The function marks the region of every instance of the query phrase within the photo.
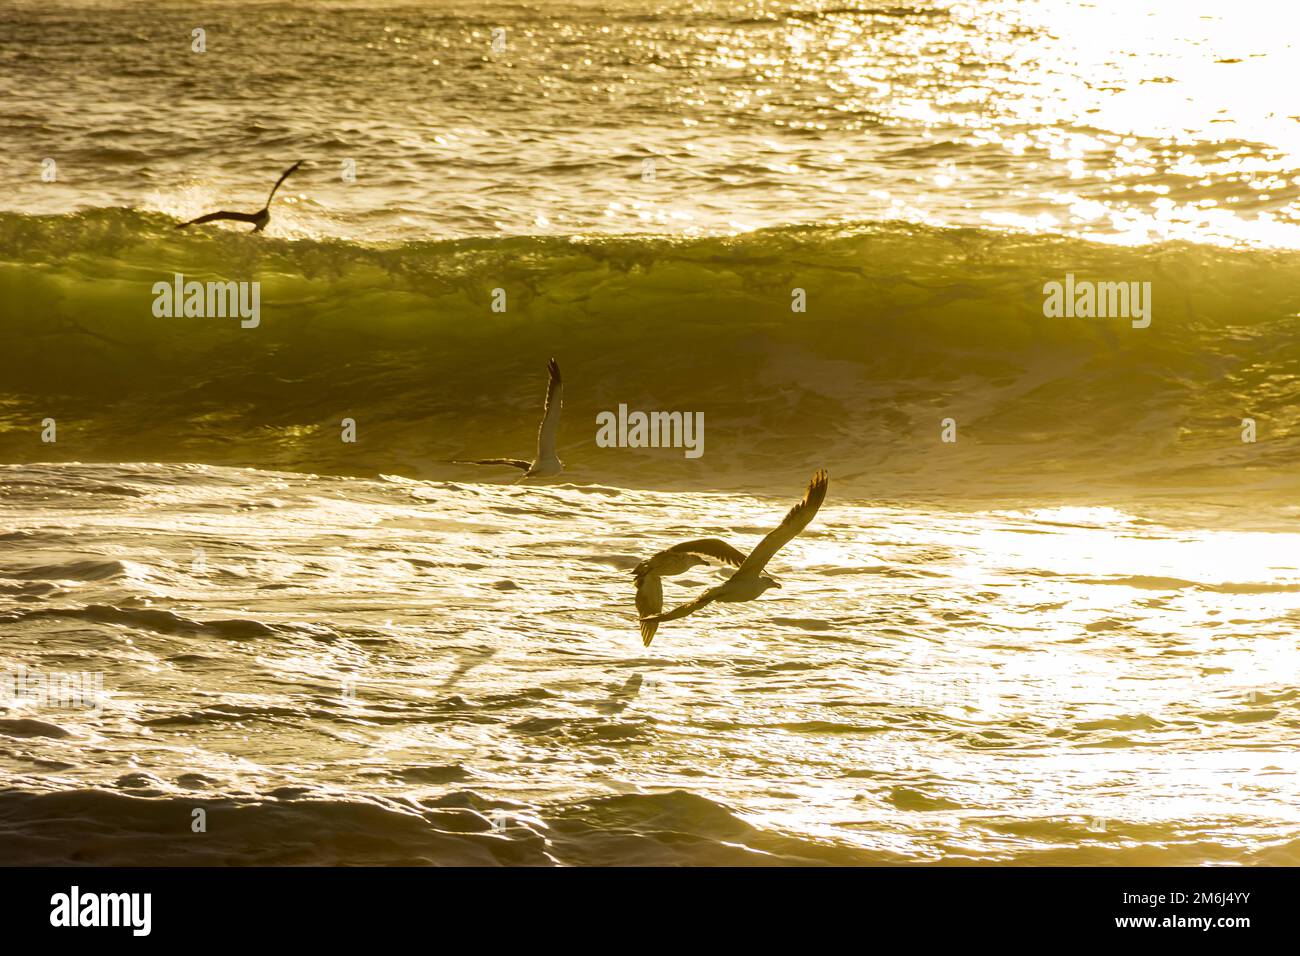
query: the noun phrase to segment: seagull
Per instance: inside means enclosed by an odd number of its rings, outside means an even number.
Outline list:
[[[700,539],[679,544],[664,550],[639,563],[633,571],[636,587],[635,601],[640,619],[640,628],[644,646],[649,647],[659,623],[647,618],[661,613],[663,605],[662,577],[679,575],[699,565],[717,562],[739,568],[746,559],[746,555],[721,539]]]
[[[220,211],[204,215],[189,221],[178,224],[176,228],[183,228],[191,225],[220,220],[230,220],[255,224],[252,232],[261,232],[269,222],[270,217],[269,210],[270,203],[276,192],[285,179],[298,169],[302,161],[297,161],[280,176],[268,197],[265,206],[259,211],[255,213],[246,213],[226,211]]]
[[[553,357],[548,363],[549,378],[542,422],[538,432],[536,460],[531,462],[525,460],[508,458],[496,458],[472,460],[453,460],[453,464],[506,465],[525,471],[519,480],[532,477],[547,477],[559,474],[563,469],[563,462],[557,457],[556,442],[559,422],[562,406],[563,385],[558,364]]]
[[[772,587],[782,587],[775,579],[761,572],[777,551],[799,534],[813,519],[825,498],[829,480],[827,472],[820,468],[812,478],[802,500],[790,510],[777,528],[769,532],[732,575],[721,584],[706,591],[697,598],[666,613],[655,612],[641,617],[643,640],[647,646],[650,639],[646,636],[646,625],[656,625],[689,615],[714,602],[741,602],[753,600]],[[640,609],[640,596],[638,592],[638,606]]]

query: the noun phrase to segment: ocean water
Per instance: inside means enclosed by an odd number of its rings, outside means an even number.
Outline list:
[[[748,496],[632,491],[595,484],[530,487],[325,477],[188,465],[51,465],[0,468],[4,610],[0,617],[4,672],[102,673],[105,695],[96,708],[5,714],[0,839],[7,861],[218,863],[1086,863],[1091,864],[1296,863],[1300,856],[1294,741],[1300,697],[1294,685],[1300,597],[1299,535],[1176,529],[1102,508],[927,512],[835,498],[770,567],[784,587],[758,601],[663,624],[649,650],[640,646],[629,570],[644,555],[698,533],[747,542],[774,522],[777,506]],[[704,570],[666,583],[670,602],[710,584]],[[193,810],[207,810],[207,832],[191,832]]]
[[[1296,779],[1300,354],[1300,136],[1293,96],[1295,12],[1274,3],[775,3],[669,2],[169,4],[16,0],[0,13],[0,673],[0,863],[1298,864]],[[669,623],[641,647],[629,569],[661,547],[707,535],[752,548],[824,465],[831,492],[815,522],[772,561],[783,590]],[[1044,316],[1044,284],[1066,277],[1152,283],[1152,323]],[[564,368],[563,476],[537,485],[450,459],[532,453],[550,356]],[[260,321],[155,316],[153,284],[175,277],[260,283]],[[704,414],[704,450],[600,447],[596,416],[619,407]],[[176,223],[216,208],[257,209],[280,171],[300,158],[260,236],[227,224],[177,231]],[[40,691],[68,676],[89,680],[93,707]],[[701,568],[667,583],[670,605],[717,580]]]
[[[800,0],[596,0],[286,3],[175,4],[12,0],[0,14],[4,153],[0,166],[13,210],[60,213],[86,207],[127,207],[189,218],[228,202],[258,208],[278,173],[296,159],[306,160],[276,212],[276,233],[358,239],[611,234],[725,234],[793,223],[881,219],[1101,236],[1128,243],[1180,239],[1299,245],[1300,131],[1291,90],[1299,10],[1273,0],[1185,0],[914,2]],[[41,181],[44,158],[58,162],[58,182]],[[191,50],[194,29],[205,30],[206,53]],[[350,159],[356,182],[341,176]]]

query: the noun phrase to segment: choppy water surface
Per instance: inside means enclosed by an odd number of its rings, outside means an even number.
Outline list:
[[[1299,246],[1300,125],[1293,95],[1298,8],[1271,0],[1166,0],[919,2],[795,0],[549,0],[539,3],[220,3],[204,4],[17,1],[0,12],[0,104],[6,208],[32,213],[112,205],[191,217],[221,204],[258,208],[275,176],[294,159],[307,159],[276,215],[275,233],[365,239],[597,233],[724,233],[810,221],[902,219],[938,225],[1005,226],[1142,243],[1171,238]],[[44,158],[59,162],[58,183],[40,181]],[[207,53],[191,52],[191,32],[206,29]],[[341,178],[345,160],[356,162],[356,184]]]
[[[1273,2],[663,2],[171,4],[16,0],[0,11],[0,459],[0,506],[0,679],[102,679],[102,707],[86,710],[21,693],[0,699],[0,861],[134,863],[1300,863],[1295,750],[1300,572],[1296,556],[1300,127],[1293,94],[1297,9]],[[666,625],[647,651],[636,633],[629,568],[662,546],[710,534],[749,548],[783,514],[818,465],[831,469],[831,497],[816,522],[772,563],[785,589]],[[446,460],[529,450],[548,356],[565,368],[564,481],[540,488],[497,485]],[[220,320],[158,318],[151,289],[176,274],[259,282],[264,311],[255,330]],[[621,405],[705,414],[706,454],[595,447],[593,416]],[[1152,284],[1152,323],[1044,318],[1043,285],[1070,274]],[[265,235],[172,227],[214,207],[257,209],[276,174],[299,158]],[[668,585],[683,600],[713,580],[699,571]],[[337,440],[344,416],[359,423],[358,443]],[[38,441],[45,420],[57,420],[58,445]],[[961,441],[937,440],[950,415]]]
[[[1261,531],[1185,530],[1106,508],[947,512],[830,499],[814,524],[772,563],[784,590],[664,626],[648,651],[635,630],[628,568],[647,553],[690,536],[718,535],[747,548],[783,513],[789,501],[571,486],[525,487],[332,478],[193,466],[5,466],[0,483],[0,670],[102,673],[106,697],[100,714],[11,700],[0,720],[0,844],[7,862],[801,862],[1300,863],[1294,744],[1297,722],[1295,627],[1300,611],[1297,535]],[[707,571],[676,578],[668,598],[688,596],[711,580]],[[192,808],[208,809],[208,833],[190,833]]]

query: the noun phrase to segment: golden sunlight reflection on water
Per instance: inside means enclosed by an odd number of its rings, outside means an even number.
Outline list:
[[[51,668],[71,647],[106,674],[111,699],[103,717],[60,715],[67,737],[44,741],[62,784],[116,788],[126,759],[165,794],[186,774],[201,773],[211,794],[326,786],[352,800],[430,798],[467,787],[542,817],[601,795],[696,794],[763,828],[855,852],[912,860],[1160,862],[1257,859],[1299,836],[1294,738],[1297,715],[1295,621],[1300,618],[1300,535],[1171,527],[1110,507],[964,513],[833,501],[772,566],[785,587],[751,604],[708,610],[664,626],[647,652],[635,629],[628,568],[690,526],[747,544],[786,504],[728,495],[326,479],[211,468],[33,465],[45,505],[3,515],[25,537],[21,560],[51,577],[78,552],[118,570],[62,586],[81,617],[40,616],[45,599],[8,609],[4,664]],[[712,574],[697,570],[667,584],[670,605],[710,584]],[[196,624],[174,627],[150,609],[164,609]],[[123,500],[94,490],[127,486],[140,494]],[[5,770],[20,782],[31,769],[11,760]],[[275,629],[252,639],[228,639],[253,627]],[[196,570],[191,554],[201,541],[206,561]]]

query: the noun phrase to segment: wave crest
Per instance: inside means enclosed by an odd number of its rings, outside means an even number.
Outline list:
[[[471,453],[526,454],[533,445],[547,357],[559,355],[568,381],[562,455],[576,478],[675,487],[768,487],[821,463],[868,494],[1097,490],[1108,485],[1292,494],[1300,423],[1300,341],[1294,334],[1300,253],[1180,245],[1125,248],[1052,237],[884,223],[790,227],[725,238],[513,238],[415,242],[385,246],[270,238],[225,231],[177,233],[165,216],[107,208],[48,218],[0,213],[0,372],[9,383],[0,455],[17,462],[50,456],[31,436],[46,416],[60,420],[58,453],[86,460],[189,460],[313,471],[483,478],[444,460]],[[151,312],[153,284],[180,272],[188,278],[261,282],[262,323],[251,330],[230,319],[158,319]],[[1134,330],[1126,320],[1044,318],[1043,285],[1068,273],[1095,280],[1152,282],[1153,325]],[[676,449],[597,448],[595,415],[619,406],[706,414],[706,454],[690,462]],[[1258,417],[1260,442],[1240,442],[1241,419]],[[959,442],[940,443],[940,422],[952,417]],[[339,441],[345,416],[357,422],[357,443]],[[494,290],[504,290],[506,311],[493,312]],[[796,289],[806,298],[806,312],[791,311]]]

